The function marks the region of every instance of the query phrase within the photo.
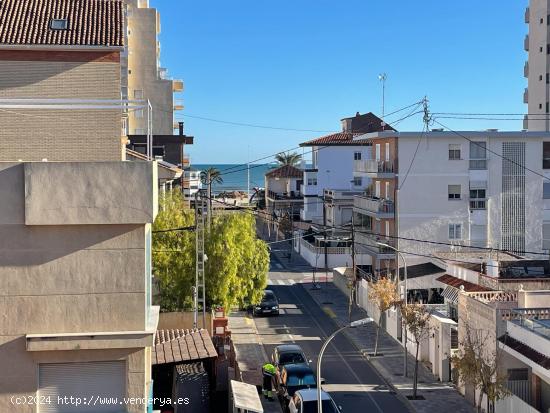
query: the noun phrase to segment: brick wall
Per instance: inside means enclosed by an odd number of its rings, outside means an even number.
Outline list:
[[[18,109],[0,109],[0,161],[38,161],[46,158],[50,161],[85,161],[122,160],[121,126],[122,127],[121,111],[107,110],[78,110]],[[20,55],[13,56],[7,52],[0,52],[0,98],[67,98],[90,99],[120,99],[120,64],[108,54],[88,55],[89,60],[83,59],[84,55],[66,54],[55,56],[58,60],[39,54],[34,55],[39,61],[28,60],[33,56],[32,52]],[[60,59],[84,60],[86,61],[64,61]],[[22,60],[5,60],[11,57]]]

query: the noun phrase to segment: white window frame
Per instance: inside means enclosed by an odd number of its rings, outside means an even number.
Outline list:
[[[462,186],[459,184],[449,184],[448,187],[448,200],[460,200],[462,195]],[[451,187],[458,187],[458,193],[457,192],[451,192]],[[456,195],[458,194],[458,197]]]
[[[451,160],[461,160],[462,153],[460,144],[449,144],[448,147],[448,159]]]
[[[380,144],[376,144],[375,147],[375,157],[376,161],[380,161],[381,159],[381,148]]]
[[[450,240],[462,240],[462,224],[460,223],[450,223],[448,226],[448,236]]]
[[[359,151],[355,151],[354,154],[354,160],[357,161],[363,160],[362,159],[362,153]]]
[[[355,176],[352,182],[353,186],[359,187],[363,185],[362,177],[359,177]]]
[[[389,143],[385,143],[385,161],[390,161],[390,145]]]

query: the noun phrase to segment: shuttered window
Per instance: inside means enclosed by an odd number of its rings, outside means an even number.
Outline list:
[[[542,229],[543,235],[543,244],[542,248],[546,250],[550,250],[550,223],[543,223],[543,231]]]
[[[125,362],[121,361],[107,362],[67,363],[45,364],[39,364],[39,398],[44,401],[39,408],[39,413],[119,413],[127,410],[123,402],[126,393],[125,388],[126,377],[125,372]],[[74,403],[64,403],[64,397],[71,398],[80,398],[82,404],[78,406]]]

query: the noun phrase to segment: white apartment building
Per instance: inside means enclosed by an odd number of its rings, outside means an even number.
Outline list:
[[[187,200],[192,200],[197,192],[202,188],[201,179],[200,175],[201,171],[191,166],[184,169],[184,173],[183,180],[184,180],[183,191],[184,198]]]
[[[547,251],[550,247],[550,181],[542,177],[550,177],[550,163],[543,153],[550,153],[550,134],[542,132],[500,132],[493,130],[482,132],[445,132],[437,130],[426,133],[416,132],[383,132],[364,135],[353,139],[368,140],[372,143],[373,160],[355,161],[356,176],[370,178],[372,182],[365,195],[355,198],[355,221],[360,232],[356,241],[373,256],[373,272],[395,269],[395,252],[377,243],[382,241],[403,251],[409,265],[429,261],[429,258],[413,254],[430,255],[437,251],[466,250],[471,246],[503,249],[520,254]],[[418,242],[413,239],[427,240],[453,244],[455,247]]]
[[[528,25],[529,32],[525,39],[524,47],[528,54],[528,60],[525,64],[524,71],[524,75],[528,80],[528,87],[524,93],[524,103],[528,103],[528,114],[525,118],[524,123],[524,128],[533,131],[550,131],[550,41],[550,1],[546,0],[530,0],[525,13],[525,21]]]

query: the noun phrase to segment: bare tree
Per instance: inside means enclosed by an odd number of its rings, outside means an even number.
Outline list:
[[[506,386],[507,375],[501,372],[500,365],[500,353],[497,349],[494,339],[494,334],[488,331],[474,328],[468,320],[462,319],[464,328],[464,337],[461,341],[459,350],[451,359],[452,364],[457,369],[461,382],[472,385],[480,391],[475,405],[480,413],[484,393],[487,398],[487,413],[489,410],[490,404],[494,406],[495,402],[511,394]]]
[[[368,296],[369,300],[373,301],[379,310],[379,316],[377,328],[375,345],[374,356],[377,355],[379,336],[383,314],[388,310],[398,304],[400,300],[399,294],[397,290],[397,284],[388,278],[382,278],[375,282],[369,282]]]
[[[414,374],[413,379],[413,400],[417,399],[419,352],[420,343],[429,337],[430,329],[430,318],[432,311],[422,304],[411,304],[407,305],[401,302],[401,308],[402,320],[406,328],[414,340],[416,345]]]

